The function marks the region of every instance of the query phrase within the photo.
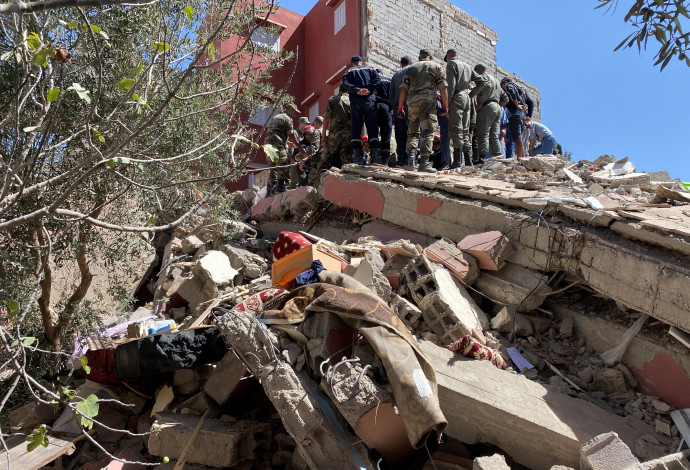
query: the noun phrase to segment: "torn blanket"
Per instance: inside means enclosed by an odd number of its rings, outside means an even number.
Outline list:
[[[392,310],[373,295],[368,295],[358,291],[323,283],[315,283],[297,289],[287,296],[279,309],[264,311],[261,318],[265,323],[297,323],[305,319],[308,315],[329,312],[337,315],[350,326],[358,330],[369,342],[383,363],[392,386],[396,404],[405,423],[405,428],[411,444],[417,449],[423,446],[431,431],[437,431],[439,438],[447,426],[447,422],[440,409],[434,370],[425,358],[418,345],[405,326]]]

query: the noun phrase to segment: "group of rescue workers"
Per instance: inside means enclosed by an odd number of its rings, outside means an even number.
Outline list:
[[[351,57],[351,67],[344,73],[338,94],[329,99],[323,117],[318,116],[311,123],[308,117],[299,117],[298,127],[293,130],[293,122],[301,113],[293,103],[271,119],[265,142],[274,146],[278,155],[277,161],[269,159],[270,175],[269,193],[276,193],[306,185],[316,186],[322,173],[329,168],[354,163],[362,165],[379,164],[431,173],[445,169],[453,170],[483,162],[485,158],[524,158],[529,155],[562,153],[553,134],[545,125],[531,120],[534,104],[525,87],[508,76],[499,81],[480,63],[472,67],[460,59],[454,49],[449,49],[444,56],[445,67],[434,61],[429,50],[421,49],[416,64],[407,55],[400,60],[401,68],[390,78],[384,76],[381,70],[364,64],[359,55]],[[391,156],[391,140],[393,132],[397,151]]]

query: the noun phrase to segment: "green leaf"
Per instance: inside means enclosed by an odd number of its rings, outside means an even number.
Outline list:
[[[208,47],[208,54],[209,60],[213,61],[214,59],[215,50],[215,46],[213,42],[211,42]]]
[[[149,227],[154,225],[157,219],[157,217],[155,214],[151,214],[149,218],[147,220],[145,224],[145,226]]]
[[[32,31],[27,38],[27,46],[28,46],[30,50],[35,51],[39,49],[43,44],[39,37],[38,37],[37,33],[33,32]]]
[[[90,92],[84,88],[78,83],[74,82],[73,81],[72,86],[68,87],[67,91],[75,91],[79,97],[87,103],[90,104],[91,102]]]
[[[14,340],[10,343],[10,347],[16,347],[19,343],[19,341],[15,339],[16,340]]]
[[[118,83],[117,88],[123,90],[128,90],[132,88],[132,87],[136,82],[137,81],[131,78],[124,78]]]
[[[95,25],[91,25],[91,30],[96,34],[102,37],[107,40],[109,39],[109,36],[99,27]]]
[[[108,160],[108,166],[113,166],[117,164],[129,164],[131,161],[131,159],[126,157],[115,157]]]
[[[23,338],[23,346],[31,346],[34,342],[35,344],[36,339],[35,337],[27,337]]]
[[[48,91],[46,98],[48,102],[53,102],[57,100],[59,96],[60,91],[60,87],[55,87]]]
[[[31,452],[36,449],[39,445],[44,447],[48,446],[49,442],[47,434],[47,429],[45,425],[41,425],[40,427],[34,430],[31,434],[26,437],[27,445],[27,452]]]
[[[12,322],[16,321],[20,312],[20,303],[15,300],[11,300],[8,302],[9,318]]]
[[[170,45],[163,42],[156,42],[154,45],[154,49],[159,52],[164,52],[169,50],[170,49]]]
[[[78,415],[78,419],[81,425],[90,430],[93,426],[93,422],[91,419],[98,415],[99,409],[98,398],[95,394],[91,394],[84,400],[76,404],[76,409],[82,415]]]
[[[54,51],[55,51],[54,47],[44,47],[37,53],[33,60],[33,62],[37,64],[42,67],[47,67],[47,57],[54,57]]]
[[[187,6],[184,8],[184,12],[190,22],[193,18],[193,9],[191,6]]]
[[[63,388],[61,388],[60,393],[61,396],[65,401],[69,401],[75,398],[77,392],[73,389]],[[75,369],[71,369],[72,372]]]
[[[88,364],[88,359],[85,355],[80,358],[80,362],[84,371],[87,373],[85,374],[89,374],[91,373],[91,369],[89,365]]]
[[[103,135],[95,128],[92,128],[92,135],[100,141],[100,142],[105,143],[105,139]]]
[[[68,27],[76,30],[78,27],[78,21],[75,19],[74,19],[67,23],[67,25]]]
[[[263,144],[263,149],[266,154],[270,160],[274,163],[278,163],[279,158],[279,154],[277,148],[270,144]]]
[[[27,127],[23,128],[23,132],[30,133],[35,131],[39,129],[40,129],[41,126],[29,126],[31,127]]]

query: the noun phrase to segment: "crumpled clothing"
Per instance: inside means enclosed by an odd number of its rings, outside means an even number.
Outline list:
[[[358,330],[367,340],[382,361],[392,388],[397,407],[403,419],[408,438],[414,448],[423,447],[431,432],[435,431],[440,437],[448,424],[440,408],[435,373],[432,367],[425,358],[419,346],[398,316],[374,294],[323,283],[315,283],[296,289],[283,299],[280,309],[264,311],[260,321],[271,324],[292,324],[302,322],[308,315],[330,313],[337,315],[349,326]]]
[[[319,273],[325,269],[322,264],[320,260],[315,260],[311,262],[311,266],[309,270],[303,272],[296,277],[294,281],[294,288],[298,288],[306,285],[315,283],[320,281],[318,277]]]
[[[489,361],[498,368],[503,370],[507,369],[507,365],[500,353],[482,344],[470,336],[466,335],[450,344],[442,347],[453,352],[462,354],[463,356],[479,360],[485,360]]]
[[[266,309],[271,309],[277,306],[285,295],[287,295],[288,291],[280,287],[272,287],[250,296],[233,307],[233,309],[248,313],[256,317]]]

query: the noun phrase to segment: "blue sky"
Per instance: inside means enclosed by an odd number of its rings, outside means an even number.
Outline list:
[[[619,2],[618,11],[605,13],[604,9],[595,10],[597,0],[531,0],[519,3],[507,0],[452,0],[454,4],[498,32],[497,59],[499,65],[540,88],[542,104],[542,122],[552,130],[564,149],[573,153],[573,159],[593,159],[603,154],[615,155],[619,159],[628,156],[641,172],[665,170],[674,178],[690,182],[690,119],[685,115],[690,103],[690,67],[675,59],[660,73],[658,67],[653,67],[656,42],[650,39],[650,50],[639,55],[636,48],[612,51],[634,29],[622,20],[632,1]],[[317,1],[313,0],[282,0],[280,6],[305,15]]]

